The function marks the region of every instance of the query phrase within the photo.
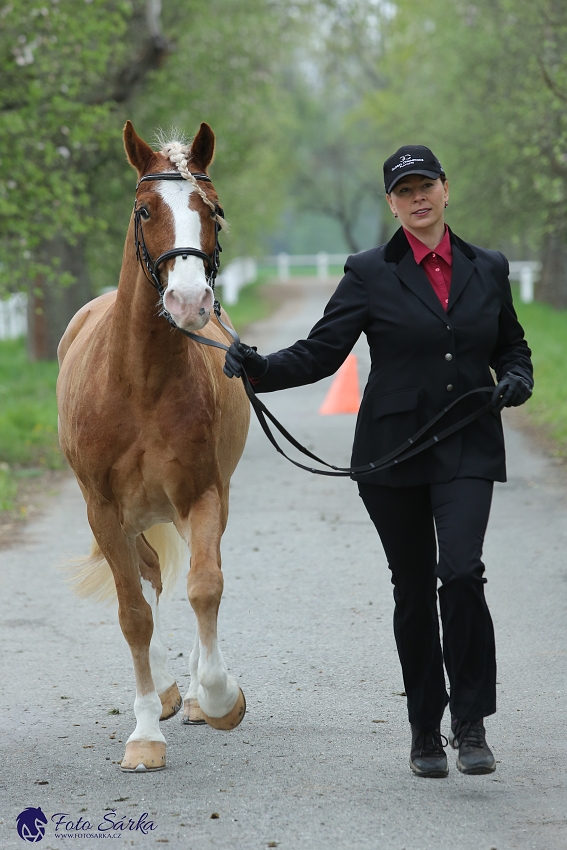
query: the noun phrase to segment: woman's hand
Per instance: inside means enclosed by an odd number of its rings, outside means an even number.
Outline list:
[[[243,343],[232,343],[227,352],[223,369],[224,373],[230,378],[235,377],[241,377],[243,370],[251,379],[257,379],[263,376],[268,368],[268,361],[267,357],[258,354],[255,347],[251,347]]]
[[[501,379],[494,390],[491,401],[492,401],[493,413],[497,414],[505,407],[513,407],[521,405],[531,397],[532,393],[532,388],[526,379],[520,376],[510,372]]]

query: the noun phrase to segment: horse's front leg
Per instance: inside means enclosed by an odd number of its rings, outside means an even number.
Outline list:
[[[188,540],[191,551],[191,567],[187,578],[188,596],[197,618],[197,639],[191,655],[190,663],[192,680],[189,691],[185,699],[184,716],[187,722],[203,719],[214,728],[225,729],[235,728],[243,719],[246,708],[244,696],[234,677],[229,674],[217,639],[217,617],[223,589],[223,577],[221,569],[220,542],[226,519],[226,507],[215,489],[210,489],[191,508],[187,521],[179,524],[178,529],[184,538]]]
[[[139,535],[136,540],[136,544],[139,558],[139,567],[143,594],[152,611],[153,629],[149,650],[151,671],[155,687],[162,704],[161,721],[168,719],[176,714],[180,709],[182,700],[176,680],[167,667],[167,654],[161,635],[159,611],[159,599],[162,591],[161,574],[159,559],[156,551],[148,542],[144,535]]]
[[[150,646],[153,630],[153,619],[151,607],[144,597],[141,582],[138,552],[135,539],[124,534],[114,510],[106,503],[91,501],[88,505],[89,522],[99,545],[112,571],[117,591],[119,623],[132,655],[136,685],[136,695],[134,705],[136,728],[127,741],[121,768],[126,771],[139,771],[164,769],[166,761],[166,741],[158,725],[162,710],[162,702],[155,688],[150,664]]]

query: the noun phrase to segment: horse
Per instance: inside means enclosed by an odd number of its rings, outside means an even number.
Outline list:
[[[208,337],[226,345],[232,341],[218,319],[230,327],[230,320],[215,300],[213,288],[218,264],[218,232],[226,223],[207,170],[214,156],[215,136],[209,125],[203,122],[191,145],[172,139],[155,152],[127,121],[123,135],[126,157],[138,174],[135,205],[126,239],[118,288],[89,302],[73,317],[57,349],[60,368],[57,388],[60,444],[81,488],[94,538],[91,556],[78,564],[74,577],[78,593],[104,596],[110,585],[118,600],[119,625],[131,651],[135,677],[135,727],[126,744],[120,769],[139,772],[160,770],[166,766],[166,741],[159,724],[182,708],[184,724],[207,723],[217,729],[234,729],[243,719],[247,704],[235,678],[229,673],[217,639],[217,616],[223,588],[220,542],[227,523],[230,479],[243,451],[249,426],[249,404],[242,385],[223,376],[224,352],[189,339],[207,326]],[[189,660],[190,688],[182,701],[176,681],[167,669],[165,648],[159,634],[159,601],[165,579],[175,570],[179,545],[191,552],[186,591],[197,620],[197,632]]]

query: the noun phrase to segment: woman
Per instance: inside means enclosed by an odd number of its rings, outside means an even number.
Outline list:
[[[483,719],[496,711],[496,668],[493,625],[484,594],[482,547],[489,514],[494,481],[506,481],[504,441],[500,413],[504,406],[519,406],[530,397],[534,383],[529,350],[513,307],[506,259],[501,253],[472,246],[454,235],[444,223],[444,209],[448,204],[449,186],[439,160],[424,146],[403,146],[384,163],[385,191],[390,209],[402,226],[386,245],[349,257],[343,278],[309,337],[265,358],[244,344],[234,344],[227,353],[225,373],[233,377],[245,370],[261,393],[315,382],[336,372],[363,331],[368,336],[372,365],[357,421],[351,465],[368,464],[397,447],[450,402],[470,390],[493,385],[491,367],[499,381],[492,394],[493,410],[418,456],[383,471],[357,476],[360,495],[381,539],[391,569],[395,603],[394,631],[405,684],[412,736],[410,767],[420,777],[442,777],[449,773],[440,724],[447,701],[451,711],[450,743],[458,750],[457,767],[462,773],[481,774],[495,771],[495,760],[486,740]],[[437,609],[437,580],[444,642],[441,650]],[[450,682],[450,698],[446,690],[443,662]],[[457,418],[470,411],[457,404]]]

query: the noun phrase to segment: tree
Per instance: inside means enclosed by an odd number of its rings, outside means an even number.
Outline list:
[[[470,239],[492,247],[510,246],[521,253],[541,250],[544,265],[540,293],[557,306],[567,307],[567,75],[567,6],[554,0],[534,4],[526,0],[479,0],[474,5],[446,0],[398,0],[394,17],[381,22],[386,49],[379,66],[389,82],[385,88],[367,95],[365,109],[382,139],[389,139],[388,152],[407,141],[428,144],[441,158],[450,179],[454,175],[450,213],[450,222]]]
[[[173,122],[185,128],[197,127],[201,120],[211,120],[219,138],[219,181],[230,212],[248,223],[234,243],[249,245],[281,201],[277,188],[283,184],[283,160],[279,119],[282,111],[269,105],[283,100],[271,95],[277,85],[278,60],[286,46],[293,2],[279,4],[255,0],[168,0],[161,21],[159,0],[51,0],[43,7],[38,0],[24,0],[4,7],[0,43],[1,101],[0,145],[5,154],[0,162],[0,290],[27,289],[30,293],[31,354],[36,357],[53,357],[58,338],[75,309],[103,286],[116,284],[124,235],[132,201],[133,182],[123,154],[120,131],[126,117],[133,117],[144,133]]]
[[[92,203],[92,181],[101,160],[120,143],[119,130],[112,118],[118,101],[123,101],[167,50],[158,30],[153,3],[112,1],[75,3],[71,0],[53,0],[43,7],[33,0],[22,0],[17,4],[5,6],[0,48],[2,83],[0,146],[5,153],[0,163],[0,219],[3,235],[0,251],[0,284],[10,291],[23,288],[29,291],[30,354],[37,358],[53,357],[59,337],[76,309],[95,294],[86,262],[86,245],[101,226]]]

